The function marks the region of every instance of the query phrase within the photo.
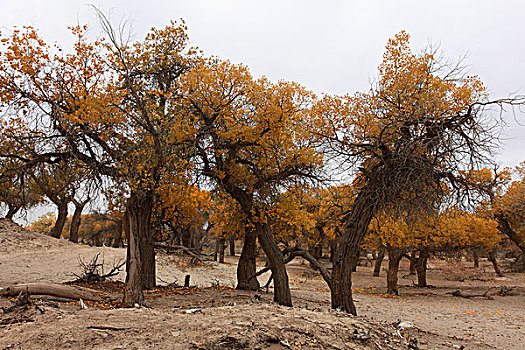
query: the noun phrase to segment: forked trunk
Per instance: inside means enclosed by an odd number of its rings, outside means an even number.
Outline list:
[[[421,287],[427,287],[427,263],[429,255],[429,251],[426,249],[421,249],[419,253],[419,256],[416,261],[416,268],[418,280],[418,286]]]
[[[385,254],[385,247],[383,246],[381,246],[378,251],[377,259],[376,260],[374,266],[374,270],[373,275],[374,277],[378,277],[380,273],[382,262],[384,258]]]
[[[268,259],[269,265],[272,272],[274,287],[274,301],[284,306],[292,306],[291,294],[289,286],[289,282],[284,261],[283,254],[274,240],[268,223],[256,223],[255,228],[259,241]]]
[[[387,293],[397,295],[399,294],[398,287],[398,276],[399,264],[402,257],[402,251],[394,248],[392,249],[387,248],[389,261],[388,265],[387,278]]]
[[[60,238],[65,224],[67,219],[68,213],[68,201],[65,200],[57,204],[58,208],[58,215],[55,224],[51,230],[50,235],[55,238]]]
[[[244,243],[237,268],[237,289],[246,290],[259,290],[260,285],[256,277],[250,278],[256,274],[256,257],[257,253],[256,238],[256,232],[252,229],[246,228],[246,233],[244,239]]]
[[[357,197],[353,205],[351,215],[346,223],[342,234],[337,241],[337,249],[333,264],[332,280],[331,299],[331,308],[338,309],[356,315],[357,313],[352,297],[351,284],[352,269],[357,263],[360,250],[360,245],[367,232],[369,224],[376,212],[376,202],[369,199],[365,188]]]
[[[70,231],[70,235],[69,239],[71,242],[78,243],[78,234],[81,221],[82,212],[87,202],[75,202],[75,209],[71,222]]]
[[[154,251],[148,250],[149,247],[141,245],[146,243],[150,237],[150,226],[151,214],[154,200],[153,193],[137,190],[129,198],[126,205],[125,222],[124,226],[128,240],[126,267],[127,274],[123,300],[123,307],[133,307],[135,304],[142,305],[144,300],[143,291],[143,287],[148,284],[144,280],[149,280],[151,276],[145,278],[145,274],[150,276],[151,270],[144,271],[144,258],[149,259],[148,265],[150,269],[151,257],[153,258],[153,267],[154,265]]]

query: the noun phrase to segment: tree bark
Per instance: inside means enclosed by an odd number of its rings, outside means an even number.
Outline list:
[[[329,261],[333,263],[335,258],[337,243],[335,239],[329,241],[329,246],[330,256]]]
[[[151,230],[148,230],[148,236],[141,236],[140,245],[141,259],[143,268],[142,269],[143,278],[142,279],[143,289],[153,289],[156,285],[156,266],[154,246],[154,238],[151,234]]]
[[[376,260],[374,266],[374,270],[373,275],[374,277],[378,277],[380,274],[381,267],[385,254],[385,247],[383,246],[381,246],[378,251],[377,259]]]
[[[96,290],[86,288],[67,285],[51,283],[33,283],[14,285],[4,288],[0,288],[0,296],[17,296],[22,292],[26,292],[30,295],[46,295],[77,300],[81,299],[101,302],[102,300],[110,298],[105,294]]]
[[[120,219],[116,225],[116,228],[113,236],[112,247],[114,248],[118,248],[121,246],[122,242],[122,235],[123,221],[121,220]]]
[[[525,240],[523,239],[513,230],[508,221],[504,216],[500,214],[495,216],[496,220],[497,221],[499,230],[504,234],[508,236],[511,241],[513,241],[523,254],[525,254]]]
[[[283,255],[281,251],[274,240],[268,223],[255,222],[255,229],[260,243],[268,259],[269,265],[272,272],[274,284],[274,301],[284,306],[292,306],[291,292],[290,292],[288,276],[287,274]]]
[[[398,287],[398,277],[399,263],[403,255],[402,251],[396,248],[388,249],[387,247],[389,263],[388,261],[387,282],[387,293],[397,295],[399,294]]]
[[[416,269],[418,280],[418,286],[421,287],[427,287],[427,263],[429,255],[429,253],[428,249],[421,249],[419,252],[419,256],[416,261]]]
[[[126,204],[125,223],[126,235],[128,239],[126,267],[127,274],[123,300],[123,307],[133,307],[135,304],[142,305],[144,301],[143,290],[144,286],[148,284],[144,281],[152,279],[150,275],[144,276],[152,273],[150,265],[148,270],[144,272],[144,258],[150,258],[151,251],[143,253],[143,250],[149,249],[141,244],[148,244],[148,237],[151,242],[150,235],[150,224],[154,197],[152,191],[135,190],[131,195]],[[152,243],[153,257],[153,261],[148,261],[148,264],[154,263],[155,256]]]
[[[237,268],[237,289],[244,290],[259,290],[260,285],[256,277],[251,277],[256,274],[256,257],[257,253],[256,238],[256,232],[248,227],[246,227],[245,232],[244,242]]]
[[[213,261],[218,261],[219,247],[219,238],[217,237],[215,237],[215,246],[213,258]]]
[[[223,237],[218,240],[219,246],[219,263],[224,263],[225,255],[225,245],[226,239]]]
[[[229,254],[230,256],[234,256],[236,255],[235,246],[235,237],[233,234],[229,236]]]
[[[475,249],[472,253],[473,257],[473,267],[475,268],[479,268],[479,256],[477,251]]]
[[[55,238],[60,238],[65,224],[67,219],[68,213],[68,200],[63,200],[57,204],[58,210],[58,214],[57,219],[54,226],[50,231],[50,235]]]
[[[488,257],[492,264],[495,272],[499,277],[503,277],[504,275],[501,271],[498,265],[496,257],[496,249],[489,250]]]
[[[416,275],[416,270],[417,270],[416,266],[417,262],[416,256],[416,252],[414,251],[415,252],[411,252],[409,256],[409,263],[410,261],[409,268],[409,275]]]
[[[6,214],[5,218],[8,219],[12,220],[14,216],[21,208],[21,207],[13,205],[10,205],[7,213]]]
[[[364,188],[359,194],[354,202],[350,216],[346,223],[342,234],[337,241],[337,249],[333,264],[331,298],[331,308],[338,309],[352,314],[357,315],[356,309],[352,297],[351,282],[352,268],[357,262],[360,250],[360,245],[367,232],[370,223],[377,210],[375,201],[370,200],[368,191]]]
[[[75,205],[75,210],[72,219],[70,229],[70,235],[69,239],[71,242],[78,243],[78,235],[80,224],[81,224],[82,212],[85,206],[88,202],[87,200],[83,202],[81,202],[73,201]]]

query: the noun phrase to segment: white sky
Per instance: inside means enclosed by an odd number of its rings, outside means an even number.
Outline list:
[[[184,18],[188,26],[191,41],[208,55],[215,55],[249,66],[255,76],[265,75],[274,80],[279,79],[293,80],[318,93],[344,94],[368,89],[370,80],[374,78],[387,40],[401,30],[407,30],[411,35],[413,48],[419,51],[430,41],[440,44],[447,57],[454,59],[467,52],[470,73],[479,75],[488,88],[493,98],[507,97],[511,93],[525,94],[525,2],[516,0],[446,0],[436,1],[414,0],[298,0],[294,1],[278,0],[173,0],[169,1],[153,0],[102,1],[98,0],[4,0],[0,14],[0,29],[5,35],[13,26],[32,25],[39,29],[46,40],[52,42],[71,43],[66,26],[79,23],[89,25],[94,36],[100,32],[95,15],[88,5],[92,3],[106,12],[111,10],[111,17],[116,22],[125,17],[133,20],[137,40],[142,38],[149,28],[165,26],[171,19]],[[512,114],[508,112],[505,117],[509,123],[498,159],[506,166],[513,166],[525,160],[525,114],[515,116],[523,125],[516,123]]]

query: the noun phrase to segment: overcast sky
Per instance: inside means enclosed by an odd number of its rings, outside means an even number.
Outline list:
[[[525,94],[525,2],[516,0],[457,0],[453,1],[347,0],[299,0],[295,1],[277,0],[174,0],[168,1],[152,0],[102,1],[62,0],[4,0],[0,14],[0,28],[5,35],[13,26],[32,25],[39,29],[43,37],[49,42],[72,43],[66,26],[77,24],[89,24],[92,36],[101,33],[96,18],[88,4],[94,4],[105,12],[110,12],[115,24],[124,17],[132,20],[136,39],[142,39],[149,28],[165,26],[170,20],[183,18],[187,23],[192,44],[202,49],[206,55],[214,55],[249,66],[255,76],[265,75],[274,80],[283,79],[296,81],[317,93],[344,94],[368,89],[370,80],[374,78],[387,40],[403,29],[411,35],[413,48],[419,51],[430,41],[440,44],[447,57],[453,59],[467,53],[470,73],[479,75],[489,90],[492,98],[506,97],[511,93]],[[510,112],[505,115],[509,125],[498,158],[505,166],[513,166],[525,160],[525,114],[515,116],[524,126],[517,124]]]

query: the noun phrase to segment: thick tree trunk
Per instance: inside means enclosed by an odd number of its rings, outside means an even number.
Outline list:
[[[142,272],[143,276],[142,281],[142,285],[143,289],[153,289],[156,285],[156,266],[154,246],[154,239],[150,232],[148,232],[148,236],[141,236],[140,244],[140,248],[142,265]]]
[[[417,261],[416,256],[416,252],[414,251],[415,252],[411,252],[409,256],[409,263],[410,261],[409,268],[409,275],[416,275],[416,267]]]
[[[151,216],[154,199],[152,192],[136,190],[131,195],[126,204],[125,223],[126,235],[128,239],[126,267],[127,274],[123,300],[123,307],[133,307],[135,304],[142,305],[144,300],[142,289],[146,285],[145,280],[150,281],[152,272],[150,265],[145,272],[143,258],[150,259],[147,264],[151,264],[151,253],[154,267],[154,251],[142,252],[148,248],[141,245],[145,243],[148,244],[148,238],[150,238],[150,226]]]
[[[418,280],[418,286],[421,287],[427,287],[427,263],[429,255],[429,253],[427,249],[421,249],[419,253],[419,256],[416,261],[416,268]]]
[[[5,217],[7,219],[13,220],[14,215],[22,208],[18,206],[10,205],[7,213]]]
[[[219,263],[224,263],[225,255],[225,245],[226,239],[223,237],[218,240],[219,246]]]
[[[496,255],[496,249],[493,249],[489,251],[488,256],[493,266],[494,270],[497,275],[497,276],[502,277],[504,276],[499,267],[497,262]]]
[[[57,205],[58,209],[58,214],[57,219],[54,226],[50,231],[50,235],[55,238],[60,238],[65,224],[67,219],[68,213],[68,202],[70,201],[65,200],[61,202],[60,201]]]
[[[256,257],[257,253],[256,238],[256,232],[252,229],[246,227],[246,233],[244,239],[244,243],[237,268],[237,289],[246,290],[259,290],[260,285],[256,277],[250,278],[256,274]]]
[[[385,254],[385,247],[383,246],[381,246],[378,251],[377,257],[375,261],[374,268],[373,276],[377,278],[380,274],[381,267]]]
[[[234,256],[236,255],[235,246],[235,237],[233,234],[229,236],[229,254],[230,256]]]
[[[337,249],[333,264],[331,298],[331,308],[338,309],[356,315],[357,313],[352,297],[351,282],[352,268],[356,264],[360,249],[360,245],[367,232],[370,223],[376,211],[376,202],[369,199],[368,194],[365,188],[357,197],[353,205],[351,215],[346,223],[342,234],[337,241]]]
[[[398,276],[399,264],[403,254],[401,250],[393,248],[394,249],[388,249],[387,247],[389,263],[388,261],[387,282],[387,293],[397,295],[399,294],[398,287]]]
[[[78,243],[78,235],[79,229],[81,222],[82,211],[87,203],[87,201],[85,202],[75,202],[75,210],[72,219],[70,229],[70,235],[69,239],[71,242]]]
[[[259,241],[267,257],[272,272],[274,284],[274,301],[285,306],[292,306],[291,291],[290,293],[289,282],[283,255],[281,251],[274,240],[268,223],[256,223],[255,228]]]

